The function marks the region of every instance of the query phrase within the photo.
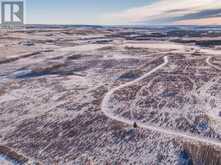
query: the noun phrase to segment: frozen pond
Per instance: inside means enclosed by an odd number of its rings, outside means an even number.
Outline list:
[[[21,165],[21,163],[20,163],[15,160],[11,159],[8,157],[4,155],[0,154],[0,164],[3,165]]]
[[[31,71],[33,70],[27,69],[22,69],[17,71],[13,74],[13,78],[14,77],[18,78],[25,77],[33,72]]]

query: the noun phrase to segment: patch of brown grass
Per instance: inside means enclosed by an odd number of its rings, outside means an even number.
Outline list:
[[[4,89],[0,89],[0,96],[3,96],[6,92]]]

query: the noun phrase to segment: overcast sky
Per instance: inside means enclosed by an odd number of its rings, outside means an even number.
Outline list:
[[[26,0],[26,23],[56,24],[97,24],[110,25],[141,24],[147,25],[154,24],[183,24],[212,25],[217,24],[221,25],[221,0]]]

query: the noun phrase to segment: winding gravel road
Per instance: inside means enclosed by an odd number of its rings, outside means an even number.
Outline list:
[[[214,68],[218,70],[221,70],[221,68],[211,63],[210,61],[212,57],[211,56],[206,59],[207,64]]]
[[[164,63],[163,63],[141,77],[137,79],[122,85],[111,90],[106,94],[101,104],[101,109],[104,114],[109,118],[126,124],[131,125],[131,126],[136,122],[137,126],[141,128],[147,129],[152,131],[157,132],[174,137],[179,139],[180,140],[182,139],[186,141],[190,141],[196,143],[201,143],[214,146],[216,147],[220,147],[221,149],[221,141],[219,141],[215,139],[207,138],[195,135],[195,134],[188,133],[176,130],[174,130],[166,128],[159,127],[152,125],[148,124],[148,125],[138,121],[135,121],[128,119],[113,113],[109,107],[111,106],[111,104],[110,100],[112,95],[117,91],[134,84],[140,81],[165,66],[169,63],[168,56],[165,56],[164,59]],[[209,62],[211,57],[210,56],[207,60],[207,62],[209,65],[215,67]]]

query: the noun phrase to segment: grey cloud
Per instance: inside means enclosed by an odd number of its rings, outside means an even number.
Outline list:
[[[169,23],[173,23],[173,22],[186,20],[195,19],[209,18],[220,17],[221,15],[221,9],[212,9],[210,10],[206,10],[200,11],[196,13],[184,14],[186,15],[180,16],[175,16],[166,18],[154,19],[150,20],[146,20],[145,23],[162,24]],[[175,14],[177,12],[183,12],[187,10],[184,9],[180,9],[182,10],[171,10],[166,12],[169,13],[173,13]]]
[[[211,10],[207,10],[201,11],[197,13],[188,14],[183,16],[178,17],[174,18],[178,20],[195,19],[206,18],[217,17],[217,15],[221,14],[221,9],[213,9]]]
[[[174,10],[170,10],[165,13],[173,13],[180,12],[184,12],[190,9],[172,9]]]

